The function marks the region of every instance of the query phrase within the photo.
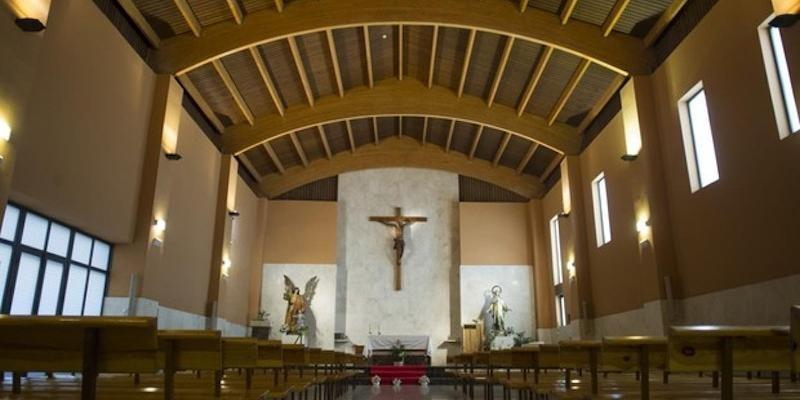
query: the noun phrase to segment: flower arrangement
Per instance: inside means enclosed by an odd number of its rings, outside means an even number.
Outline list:
[[[398,340],[392,347],[391,349],[391,353],[392,357],[395,361],[402,362],[403,362],[406,356],[406,349],[404,345]]]

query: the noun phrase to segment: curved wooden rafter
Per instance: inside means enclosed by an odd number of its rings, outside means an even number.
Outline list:
[[[382,116],[411,116],[445,118],[480,125],[517,135],[541,144],[557,152],[571,155],[580,152],[581,138],[579,133],[574,127],[560,123],[549,125],[546,119],[530,114],[518,117],[514,108],[498,104],[489,109],[482,98],[466,95],[460,98],[451,90],[436,86],[430,89],[423,83],[412,79],[397,80],[391,79],[377,83],[373,89],[363,87],[352,89],[341,99],[337,94],[319,98],[314,107],[300,106],[287,108],[284,116],[273,114],[257,118],[253,125],[241,124],[228,127],[221,138],[224,153],[238,154],[267,141],[300,130],[334,122],[358,118]]]
[[[287,169],[280,174],[271,174],[260,179],[258,186],[262,193],[271,199],[297,187],[322,179],[352,171],[377,168],[404,167],[434,169],[456,173],[485,181],[529,198],[539,198],[545,191],[544,185],[537,179],[528,175],[518,175],[514,169],[503,166],[493,166],[491,161],[479,159],[469,160],[466,155],[456,152],[444,152],[433,146],[420,146],[419,141],[406,137],[396,137],[384,140],[378,145],[365,145],[358,148],[353,152],[345,151],[339,153],[329,160],[325,158],[312,161],[306,166],[298,166]]]
[[[520,13],[515,3],[504,0],[489,0],[466,2],[462,0],[399,0],[391,2],[368,0],[297,0],[280,13],[267,10],[248,15],[240,25],[233,20],[224,21],[204,28],[199,38],[189,33],[161,40],[157,49],[151,53],[152,65],[157,72],[183,74],[208,62],[253,46],[314,32],[323,32],[340,28],[382,25],[427,25],[437,27],[452,27],[498,34],[539,43],[580,56],[622,74],[645,74],[651,71],[654,58],[641,39],[628,35],[613,33],[605,37],[603,27],[575,20],[563,25],[558,15],[535,9]]]

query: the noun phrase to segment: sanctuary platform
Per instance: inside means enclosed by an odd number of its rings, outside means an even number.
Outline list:
[[[372,366],[370,369],[370,378],[376,375],[380,377],[382,385],[392,385],[394,379],[400,379],[404,385],[413,384],[417,384],[420,377],[428,374],[428,367],[425,365],[406,365],[402,366],[384,365]]]

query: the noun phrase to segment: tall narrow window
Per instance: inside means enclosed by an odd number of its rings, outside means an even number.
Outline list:
[[[782,28],[770,27],[767,20],[759,29],[766,71],[780,136],[782,139],[800,131],[800,113],[798,109],[799,105],[796,99],[791,77],[789,64],[787,60],[786,48],[783,43]]]
[[[719,174],[712,131],[711,126],[706,94],[701,82],[686,94],[680,102],[680,111],[685,153],[692,192],[695,192],[719,180]]]
[[[563,283],[562,263],[562,258],[560,240],[560,233],[558,216],[554,216],[550,221],[551,258],[554,285],[557,285]]]
[[[611,232],[607,188],[606,181],[604,173],[600,173],[592,182],[592,187],[594,211],[595,228],[596,234],[597,246],[600,247],[611,241]]]
[[[111,253],[111,245],[35,213],[13,205],[7,205],[0,230],[0,314],[39,315],[101,315]]]

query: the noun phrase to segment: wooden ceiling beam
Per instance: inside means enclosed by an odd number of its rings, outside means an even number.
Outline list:
[[[285,107],[279,95],[276,87],[271,77],[267,66],[257,47],[251,47],[249,50],[261,77],[276,109],[282,117],[285,113]]]
[[[548,125],[552,125],[556,120],[577,87],[580,81],[585,74],[592,62],[583,58],[571,77],[569,82],[551,111],[548,117]]]
[[[403,24],[398,24],[398,33],[397,37],[398,41],[398,80],[402,80],[404,75],[403,68],[404,61],[403,60]]]
[[[509,143],[512,136],[510,133],[506,133],[493,159],[493,166],[496,167],[501,159]]]
[[[481,138],[483,133],[484,127],[483,125],[479,125],[475,135],[474,136],[473,140],[468,157],[471,161],[473,159],[479,144]]]
[[[374,138],[374,142],[377,146],[380,142],[380,138],[378,128],[377,117],[373,117],[372,119],[372,123]]]
[[[264,142],[263,145],[274,165],[282,175],[285,173],[285,169],[282,163],[278,157],[274,150],[268,142]]]
[[[484,0],[471,2],[469,7],[463,7],[463,0],[442,0],[422,2],[418,0],[377,1],[371,0],[317,0],[294,2],[280,14],[269,9],[248,14],[240,26],[231,20],[222,22],[205,27],[201,39],[190,35],[178,35],[161,41],[159,48],[151,53],[149,62],[157,73],[181,74],[198,67],[214,59],[257,45],[282,40],[299,33],[318,32],[330,29],[370,25],[396,25],[400,20],[405,25],[422,25],[471,29],[505,35],[545,45],[583,57],[623,74],[650,74],[656,61],[652,50],[645,48],[643,40],[630,35],[620,34],[603,38],[602,27],[576,19],[563,26],[558,16],[531,6],[523,13],[519,13],[519,4],[505,0]],[[320,17],[319,10],[325,10],[325,17]]]
[[[475,29],[471,29],[469,35],[467,45],[463,62],[462,67],[461,76],[458,91],[458,95],[460,98],[463,94],[467,77],[472,54],[474,48],[474,44],[477,32]]]
[[[324,149],[326,156],[327,160],[332,158],[332,154],[331,150],[324,127],[323,125],[317,125],[317,127],[320,139]]]
[[[556,155],[546,169],[545,169],[540,177],[540,182],[544,183],[551,176],[554,171],[560,164],[564,157],[564,154],[556,154]]]
[[[179,10],[185,20],[196,37],[200,37],[202,32],[202,26],[186,0],[174,0],[175,5]]]
[[[237,24],[242,24],[244,18],[242,10],[239,4],[238,0],[226,0],[232,14]]]
[[[160,45],[160,38],[151,25],[139,10],[134,3],[133,0],[117,0],[123,10],[139,29],[145,37],[149,44],[154,48],[158,48]]]
[[[470,161],[463,154],[456,152],[445,153],[432,146],[420,147],[416,141],[410,138],[390,138],[376,146],[363,146],[358,148],[356,152],[339,154],[331,160],[319,159],[312,161],[307,168],[298,166],[287,169],[283,175],[275,174],[268,174],[258,186],[261,192],[272,198],[300,186],[322,179],[348,172],[376,168],[403,167],[411,167],[442,170],[486,181],[528,198],[540,198],[545,192],[544,184],[527,176],[517,175],[513,169],[504,166],[492,167],[491,162],[479,159]]]
[[[614,6],[608,16],[603,25],[603,36],[605,37],[609,36],[618,22],[621,17],[628,6],[631,0],[617,0]]]
[[[438,44],[439,25],[434,25],[432,38],[430,58],[429,64],[428,83],[428,88],[432,87],[434,79],[435,67],[436,56]]]
[[[541,79],[554,50],[552,47],[547,46],[543,48],[536,65],[532,73],[520,102],[517,108],[517,115],[520,116],[524,113],[533,94]]]
[[[575,9],[579,0],[564,0],[560,17],[561,24],[563,25],[567,24]]]
[[[454,120],[455,119],[451,120],[449,129],[447,137],[445,149],[444,149],[446,153],[450,151],[451,146],[454,133],[455,125],[456,121]]]
[[[254,121],[254,117],[249,107],[242,96],[231,76],[223,64],[221,60],[213,60],[212,64],[240,110],[243,115],[250,125],[253,125]]]
[[[274,0],[276,8],[279,13],[282,13],[284,9],[284,1],[282,0]]]
[[[246,154],[241,154],[238,158],[239,161],[245,168],[257,183],[261,182],[263,178],[258,172],[250,161]]]
[[[421,142],[423,146],[426,144],[427,140],[429,124],[429,118],[425,116],[423,124],[422,138]]]
[[[516,174],[522,174],[525,169],[529,163],[535,153],[539,147],[539,143],[532,142],[524,156],[519,163],[516,168]]]
[[[498,66],[495,72],[495,74],[487,102],[488,106],[491,107],[494,102],[495,98],[507,66],[514,43],[515,39],[512,37],[507,37],[503,52]]]
[[[578,126],[577,131],[583,133],[600,113],[605,106],[618,91],[627,78],[621,75],[616,75],[606,90],[601,97],[587,114]]]
[[[305,68],[303,61],[296,43],[296,38],[290,35],[287,39],[289,44],[291,53],[306,97],[308,102],[312,108],[315,104],[315,100]]]
[[[523,13],[527,10],[528,6],[529,0],[520,0],[520,12]]]
[[[178,75],[177,78],[187,92],[192,98],[198,106],[205,116],[219,133],[223,133],[225,131],[225,127],[216,115],[211,107],[190,79],[188,75]]]
[[[363,28],[363,35],[365,51],[365,55],[368,79],[368,86],[373,89],[374,83],[373,66],[372,61],[371,48],[369,34],[369,26],[365,25]]]
[[[348,118],[345,122],[346,122],[346,130],[349,144],[351,151],[351,152],[355,152],[356,148],[352,126],[351,122]]]
[[[643,41],[646,47],[652,47],[667,27],[689,1],[687,0],[673,0],[673,1],[654,24],[648,32]]]
[[[336,80],[339,96],[342,97],[344,96],[344,89],[343,85],[342,78],[335,41],[332,30],[328,29],[326,33],[328,45],[334,71],[334,75]]]
[[[292,143],[304,167],[308,167],[308,159],[304,150],[302,146],[297,137],[295,131],[289,134]]]
[[[498,103],[489,110],[481,97],[466,95],[460,98],[450,89],[438,86],[429,89],[421,82],[409,79],[401,81],[389,79],[372,89],[362,87],[351,89],[343,99],[333,94],[322,98],[315,107],[298,105],[289,109],[284,117],[274,114],[265,114],[256,119],[255,125],[239,124],[229,127],[221,138],[223,152],[237,154],[272,138],[319,125],[349,119],[377,116],[402,116],[433,117],[455,120],[478,125],[483,125],[498,130],[515,134],[539,142],[555,151],[574,155],[580,150],[581,139],[574,127],[560,123],[549,125],[545,118],[528,113],[518,118],[515,109]]]

